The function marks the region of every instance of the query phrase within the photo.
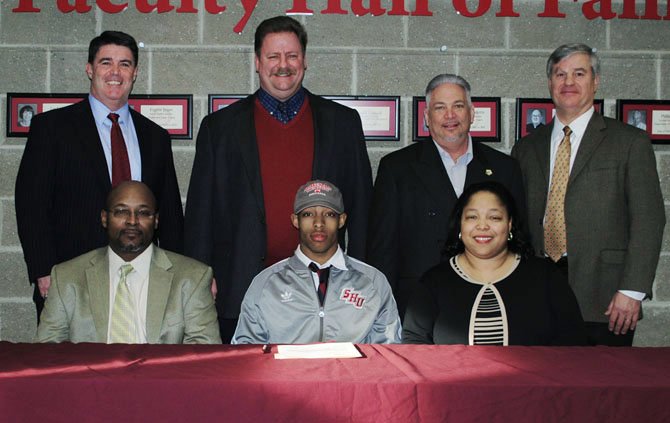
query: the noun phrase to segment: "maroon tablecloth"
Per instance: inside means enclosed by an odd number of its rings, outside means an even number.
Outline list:
[[[421,422],[454,421],[513,422],[554,421],[577,422],[670,422],[670,348],[505,347],[427,346],[397,345],[359,345],[365,359],[275,360],[272,354],[262,354],[260,346],[192,346],[65,344],[14,344],[2,342],[0,346],[0,422],[157,421],[371,421]]]

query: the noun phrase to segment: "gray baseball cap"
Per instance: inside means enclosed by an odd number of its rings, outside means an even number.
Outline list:
[[[343,214],[344,210],[342,195],[338,188],[330,182],[321,180],[314,180],[308,182],[300,187],[297,192],[294,203],[294,213],[296,214],[308,207],[319,206],[327,207],[339,214]]]

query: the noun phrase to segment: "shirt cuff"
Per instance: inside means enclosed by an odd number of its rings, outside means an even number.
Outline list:
[[[617,291],[627,296],[636,300],[641,301],[646,297],[646,294],[642,292],[635,291],[629,290],[621,290]]]

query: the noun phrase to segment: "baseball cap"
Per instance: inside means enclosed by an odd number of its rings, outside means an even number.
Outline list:
[[[342,195],[338,188],[330,182],[322,180],[314,180],[308,182],[300,187],[297,192],[294,203],[294,213],[296,214],[308,207],[319,206],[327,207],[339,214],[344,213],[344,208]]]

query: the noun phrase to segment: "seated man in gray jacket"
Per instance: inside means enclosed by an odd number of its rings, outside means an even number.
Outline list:
[[[239,321],[232,340],[232,344],[267,343],[306,343],[336,341],[347,341],[357,343],[400,343],[401,326],[396,304],[386,277],[378,270],[344,254],[338,243],[338,230],[344,226],[346,219],[342,197],[339,189],[329,182],[315,180],[303,185],[297,192],[291,217],[292,224],[299,232],[299,245],[293,256],[269,267],[254,278],[243,300]]]

